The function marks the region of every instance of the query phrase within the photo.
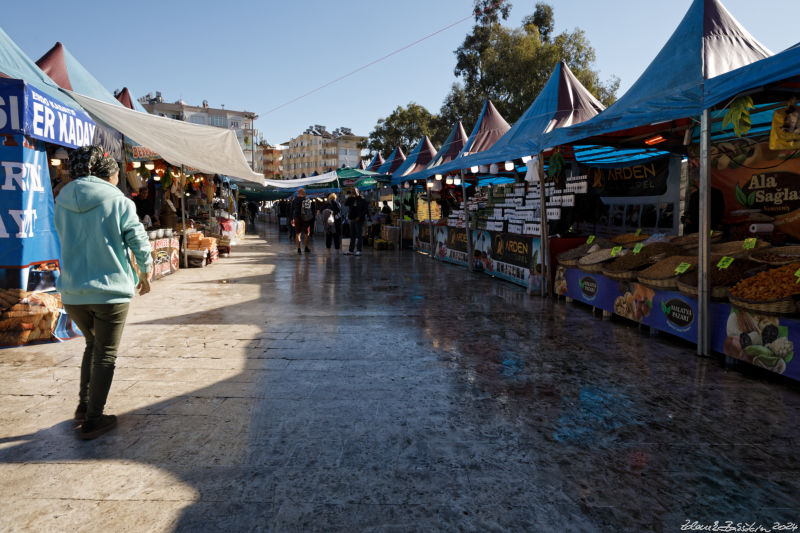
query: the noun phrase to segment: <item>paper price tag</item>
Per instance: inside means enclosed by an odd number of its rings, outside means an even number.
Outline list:
[[[622,252],[623,247],[621,246],[616,246],[612,248],[611,255],[612,257],[616,257],[620,252]]]
[[[730,265],[734,262],[734,258],[733,257],[723,256],[717,264],[717,268],[720,269],[726,269],[730,267]]]
[[[592,235],[588,237],[586,241],[586,244],[592,244],[594,241],[596,236]]]
[[[683,274],[687,272],[692,266],[691,263],[689,263],[683,262],[678,265],[675,270],[675,274]]]
[[[633,254],[635,255],[640,253],[643,247],[643,245],[642,243],[638,243],[634,246],[633,250]]]
[[[799,269],[793,274],[797,277],[796,282],[796,283],[800,283],[800,269]]]
[[[757,239],[755,238],[748,238],[744,240],[743,249],[754,249],[756,245]]]
[[[635,236],[637,237],[641,234],[642,230],[643,229],[639,228],[635,231]]]

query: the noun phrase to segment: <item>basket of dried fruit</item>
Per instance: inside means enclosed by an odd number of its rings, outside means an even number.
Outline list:
[[[719,257],[712,257],[709,273],[710,296],[714,300],[727,301],[729,289],[739,281],[755,273],[764,266],[748,259],[736,259],[724,268],[718,268]],[[694,269],[678,277],[676,281],[678,290],[683,294],[696,298],[698,294],[698,269]]]
[[[755,240],[750,249],[745,247],[746,241],[742,240],[710,245],[710,252],[712,255],[727,256],[736,258],[750,256],[753,252],[755,250],[769,247],[770,245],[764,241],[759,240]]]
[[[699,233],[692,233],[692,234],[676,237],[669,242],[674,245],[690,249],[696,249],[699,245]],[[712,231],[710,239],[711,244],[721,241],[722,237],[722,233],[719,231]]]
[[[729,290],[728,298],[731,304],[735,307],[758,313],[777,315],[787,315],[797,313],[797,300],[800,295],[800,286],[797,282],[798,278],[795,274],[800,270],[800,262],[795,262],[782,266],[766,270],[740,281]]]
[[[566,251],[558,255],[557,260],[560,265],[568,267],[574,267],[578,266],[578,261],[586,255],[604,248],[611,248],[615,245],[609,241],[601,238],[597,238],[591,243],[585,243],[580,245],[575,248]]]
[[[577,267],[584,271],[592,273],[601,273],[603,268],[603,263],[612,260],[615,256],[614,248],[606,248],[590,253],[579,259]],[[616,257],[622,256],[628,252],[627,250],[621,250],[616,253]]]
[[[784,246],[786,247],[771,248],[754,252],[750,257],[754,261],[775,266],[780,266],[794,262],[800,261],[800,246]]]
[[[613,243],[627,247],[633,247],[637,243],[647,240],[650,236],[646,234],[640,233],[639,234],[633,233],[627,233],[610,238]]]
[[[654,288],[663,289],[672,289],[677,287],[677,276],[687,272],[695,267],[697,263],[697,256],[673,256],[660,260],[648,268],[638,273],[638,279],[640,283]],[[685,269],[682,273],[679,268],[685,263]]]
[[[639,271],[664,258],[679,254],[681,249],[668,243],[656,242],[652,244],[644,246],[637,252],[636,247],[632,251],[604,265],[602,273],[609,278],[621,281],[632,280],[636,279],[639,274]]]

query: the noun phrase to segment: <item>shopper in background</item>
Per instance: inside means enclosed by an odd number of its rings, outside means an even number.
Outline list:
[[[349,252],[346,252],[347,255],[355,255],[360,256],[362,252],[363,242],[363,230],[364,222],[368,215],[368,203],[360,194],[357,188],[354,188],[352,194],[346,202],[348,209],[348,213],[350,233],[350,237]]]
[[[304,245],[306,253],[312,253],[308,245],[315,218],[314,203],[308,198],[304,189],[300,188],[297,192],[296,196],[292,203],[292,224],[295,230],[296,235],[297,253],[301,255],[301,237],[304,237]]]
[[[147,235],[137,216],[136,207],[118,188],[119,170],[118,164],[97,146],[86,146],[73,151],[69,160],[70,174],[76,178],[62,189],[55,203],[55,226],[61,242],[61,275],[56,282],[66,311],[84,335],[86,344],[81,367],[79,401],[74,420],[81,422],[79,437],[84,440],[93,439],[116,426],[116,416],[103,414],[115,369],[115,361],[130,302],[138,286],[142,294],[149,292],[152,275],[151,250]],[[129,249],[133,254],[144,277],[139,280],[129,260]]]
[[[342,209],[341,205],[338,201],[335,193],[330,193],[322,209],[322,221],[325,229],[326,247],[330,251],[332,243],[337,251],[341,250],[342,232]]]

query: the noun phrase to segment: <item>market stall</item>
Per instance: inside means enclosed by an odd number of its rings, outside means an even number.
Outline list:
[[[91,142],[96,125],[92,119],[82,111],[70,107],[21,80],[0,78],[0,99],[3,103],[0,115],[3,119],[0,125],[0,157],[3,169],[0,190],[0,346],[13,346],[34,342],[65,340],[79,335],[63,310],[59,296],[55,291],[55,282],[59,274],[60,244],[53,223],[54,201],[51,185],[48,152],[59,146],[74,148]]]

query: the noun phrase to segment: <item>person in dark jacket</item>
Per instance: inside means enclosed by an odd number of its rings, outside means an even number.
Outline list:
[[[326,248],[330,251],[332,243],[336,250],[340,251],[341,247],[342,233],[342,206],[338,201],[335,193],[330,193],[322,207],[322,221],[325,228]],[[329,223],[332,219],[333,223]]]
[[[312,253],[308,245],[315,218],[314,203],[310,198],[307,198],[305,190],[301,187],[297,192],[296,196],[292,202],[292,225],[295,229],[296,235],[297,253],[301,255],[301,237],[304,236],[305,253]]]
[[[366,201],[360,194],[357,188],[354,188],[353,193],[346,202],[348,209],[348,215],[350,231],[350,238],[349,251],[344,253],[347,255],[353,255],[360,256],[362,252],[363,242],[363,228],[365,219],[368,217],[368,205]]]

